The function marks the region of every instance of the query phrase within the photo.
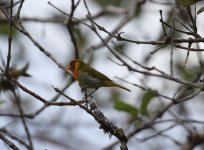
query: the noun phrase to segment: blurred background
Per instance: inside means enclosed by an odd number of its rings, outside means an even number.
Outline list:
[[[131,93],[118,88],[101,88],[93,94],[94,101],[106,117],[115,125],[123,129],[128,139],[128,149],[133,150],[156,150],[161,149],[165,150],[180,149],[185,150],[191,144],[189,149],[204,150],[203,143],[193,144],[188,141],[204,141],[204,132],[203,128],[204,122],[204,105],[202,89],[203,55],[204,13],[197,14],[198,10],[204,6],[204,2],[201,1],[186,7],[173,0],[92,0],[81,0],[74,11],[72,7],[73,1],[65,0],[39,0],[13,1],[13,6],[10,10],[12,1],[0,0],[0,67],[1,71],[0,86],[0,132],[21,150],[28,149],[31,142],[34,150],[84,150],[119,149],[117,138],[104,133],[92,116],[77,106],[48,106],[20,88],[18,84],[14,86],[7,83],[6,68],[8,61],[8,53],[11,52],[10,67],[19,70],[24,69],[24,73],[13,79],[23,86],[47,101],[68,102],[69,100],[57,93],[52,87],[59,88],[67,95],[76,100],[81,100],[84,96],[77,82],[71,80],[70,75],[60,68],[60,64],[64,66],[77,57],[118,83],[130,89]],[[10,149],[4,140],[0,140],[0,150]],[[103,43],[92,27],[94,22],[98,33],[104,39]],[[9,20],[11,14],[14,18],[12,28]],[[20,114],[18,108],[22,108],[25,120]],[[70,12],[74,12],[70,22]],[[25,132],[25,122],[29,131]],[[91,21],[87,16],[90,11]],[[20,107],[15,99],[20,100]],[[25,72],[31,76],[25,77]],[[20,9],[19,17],[16,15]],[[26,31],[30,36],[22,32]],[[74,0],[75,4],[79,1]],[[30,142],[28,137],[30,133]]]

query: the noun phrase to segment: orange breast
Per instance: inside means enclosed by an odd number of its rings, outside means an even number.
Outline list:
[[[74,77],[77,81],[78,77],[78,73],[80,62],[78,61],[76,61],[74,65],[73,74]]]

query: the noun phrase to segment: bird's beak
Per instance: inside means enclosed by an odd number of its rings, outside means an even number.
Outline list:
[[[69,63],[66,67],[66,71],[70,70],[71,66]]]

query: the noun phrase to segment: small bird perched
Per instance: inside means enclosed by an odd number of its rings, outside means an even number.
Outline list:
[[[130,90],[116,83],[103,74],[86,64],[82,61],[79,59],[74,59],[66,66],[66,70],[68,70],[70,69],[74,78],[78,81],[80,86],[82,89],[87,88],[94,89],[94,91],[101,87],[118,87],[128,91],[130,91]]]

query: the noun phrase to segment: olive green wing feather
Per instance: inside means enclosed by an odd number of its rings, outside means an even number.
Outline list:
[[[124,89],[128,91],[130,91],[130,90],[118,84],[113,82],[113,81],[103,74],[91,67],[85,64],[83,64],[80,68],[80,69],[82,72],[86,72],[91,76],[98,79],[103,80],[103,84],[105,84],[102,86],[108,86],[106,87],[110,86],[114,86]]]
[[[106,76],[93,68],[85,64],[80,68],[81,71],[89,73],[90,75],[91,76],[95,78],[97,78],[101,80],[108,80],[113,81]]]

